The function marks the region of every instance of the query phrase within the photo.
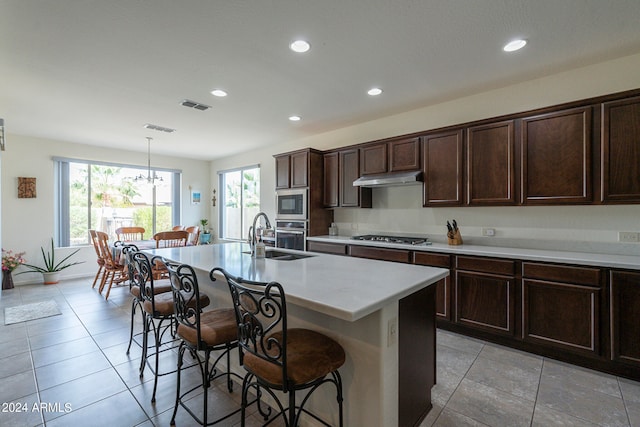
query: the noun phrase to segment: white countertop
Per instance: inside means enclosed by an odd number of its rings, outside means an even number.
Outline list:
[[[307,240],[321,242],[378,247],[453,254],[458,255],[467,255],[549,262],[607,267],[636,270],[640,270],[640,256],[603,254],[583,252],[575,252],[552,250],[518,248],[491,246],[465,245],[453,246],[441,243],[433,243],[429,245],[407,245],[374,241],[353,240],[349,237],[343,236],[327,236],[320,236],[308,237]]]
[[[178,248],[152,249],[144,252],[162,256],[173,261],[191,265],[194,269],[208,272],[215,267],[221,267],[232,275],[255,281],[277,281],[284,287],[288,302],[328,315],[349,321],[355,321],[364,317],[449,275],[449,271],[445,269],[340,256],[278,249],[278,251],[311,255],[311,257],[289,261],[268,259],[256,259],[242,252],[249,249],[248,245],[243,243],[226,243]]]

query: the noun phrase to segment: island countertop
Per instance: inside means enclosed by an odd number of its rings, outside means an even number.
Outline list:
[[[221,267],[232,275],[250,280],[266,282],[276,281],[282,284],[287,294],[288,301],[299,306],[348,321],[356,321],[378,310],[392,302],[403,298],[450,275],[447,269],[363,259],[332,255],[278,249],[278,251],[306,255],[310,257],[293,260],[256,259],[247,253],[249,245],[242,243],[226,243],[221,244],[145,250],[150,254],[161,256],[169,260],[190,265],[195,269],[209,271],[215,267]]]

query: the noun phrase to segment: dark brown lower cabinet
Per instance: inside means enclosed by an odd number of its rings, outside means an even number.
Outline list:
[[[599,356],[601,352],[600,344],[601,296],[604,277],[601,269],[597,268],[528,262],[523,262],[522,298],[522,322],[523,328],[522,337],[524,341],[549,346],[584,355]]]
[[[364,258],[378,260],[390,261],[408,263],[410,262],[410,251],[406,250],[380,248],[365,246],[350,245],[349,250],[349,256]]]
[[[451,276],[447,276],[436,283],[435,300],[436,317],[451,321],[451,311],[450,307],[451,295]],[[420,265],[444,268],[449,269],[451,264],[450,257],[449,255],[429,253],[425,252],[413,252],[413,264]]]
[[[466,271],[456,271],[455,311],[455,321],[461,325],[498,334],[511,336],[515,335],[515,301],[514,297],[515,283],[515,277]]]
[[[523,279],[522,301],[523,325],[523,337],[524,341],[559,347],[572,352],[599,354],[599,324],[600,288],[563,283]]]
[[[346,255],[347,251],[348,245],[343,244],[322,242],[312,241],[307,241],[307,250],[311,252],[316,252],[341,255]]]
[[[626,272],[613,270],[610,275],[610,301],[611,323],[611,356],[614,361],[632,365],[640,370],[640,272]]]

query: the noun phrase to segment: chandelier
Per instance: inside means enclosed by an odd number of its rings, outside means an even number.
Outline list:
[[[155,182],[158,181],[162,182],[164,178],[157,176],[156,172],[151,170],[150,147],[150,143],[153,138],[149,137],[146,137],[147,141],[148,149],[148,172],[146,177],[142,174],[135,177],[134,180],[136,182],[146,181],[148,184],[155,185]]]

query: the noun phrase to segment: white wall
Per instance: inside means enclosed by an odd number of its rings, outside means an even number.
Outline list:
[[[444,240],[446,219],[456,218],[461,225],[461,232],[466,239],[492,243],[502,238],[517,239],[533,246],[538,242],[555,241],[560,247],[564,241],[578,242],[567,249],[586,249],[590,246],[625,253],[640,253],[640,244],[617,244],[617,231],[640,231],[640,205],[608,206],[421,208],[421,186],[412,187],[373,189],[374,209],[337,209],[334,215],[342,235],[373,231],[429,234],[433,241]],[[262,194],[263,208],[272,218],[274,210],[274,179],[275,167],[272,155],[300,148],[310,147],[324,150],[394,136],[478,120],[627,90],[640,88],[640,54],[626,57],[460,98],[357,125],[212,162],[212,177],[217,171],[259,162],[262,167]],[[492,240],[480,239],[482,227],[495,227],[498,235]],[[217,220],[217,212],[211,215]]]
[[[7,134],[7,150],[2,153],[1,180],[2,185],[1,224],[2,248],[26,252],[27,263],[41,264],[40,247],[48,244],[49,240],[54,234],[54,164],[52,157],[56,156],[81,159],[123,163],[147,167],[147,152],[130,152],[51,140]],[[209,162],[156,155],[152,155],[152,167],[182,169],[182,209],[181,216],[183,225],[199,225],[200,218],[210,218],[210,196],[211,192]],[[64,270],[62,278],[96,274],[95,252],[92,246],[84,246],[74,259],[87,261],[80,265]],[[17,177],[37,177],[37,197],[32,199],[17,199]],[[14,283],[41,282],[40,274],[31,273],[14,276]],[[202,192],[203,200],[200,205],[190,205],[189,185]],[[56,256],[63,257],[73,249],[63,248],[56,251]]]

